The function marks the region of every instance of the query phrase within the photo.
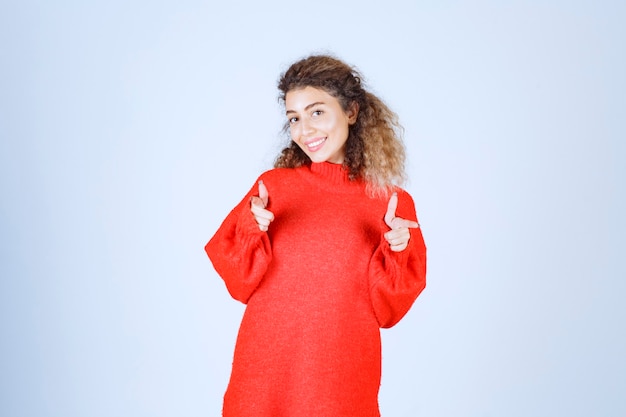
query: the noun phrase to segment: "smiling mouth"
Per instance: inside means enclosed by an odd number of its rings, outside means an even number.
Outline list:
[[[323,144],[326,140],[327,138],[324,137],[314,141],[314,142],[307,143],[306,146],[311,150],[316,148]]]

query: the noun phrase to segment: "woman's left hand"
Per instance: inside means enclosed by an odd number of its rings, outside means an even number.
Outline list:
[[[391,230],[385,233],[384,236],[389,244],[392,251],[397,252],[403,251],[408,245],[410,238],[410,233],[409,228],[420,228],[419,223],[398,217],[395,216],[398,203],[398,197],[395,191],[390,198],[387,211],[384,218],[386,224]]]

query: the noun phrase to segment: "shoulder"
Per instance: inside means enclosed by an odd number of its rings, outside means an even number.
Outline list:
[[[413,199],[409,192],[405,189],[400,186],[396,185],[392,185],[387,188],[379,189],[374,189],[373,194],[370,198],[377,200],[388,202],[393,193],[397,194],[399,202],[405,201],[413,205]]]
[[[302,183],[302,178],[303,172],[302,168],[273,168],[262,173],[259,177],[257,181],[263,181],[268,188],[279,188],[281,189],[300,186],[298,185]]]
[[[294,172],[299,168],[272,168],[261,173],[259,179],[263,179],[278,178],[287,177],[294,174]]]
[[[402,217],[411,219],[416,216],[415,211],[415,203],[413,198],[409,192],[403,188],[396,186],[393,187],[393,192],[396,192],[398,196],[398,214]]]
[[[401,187],[396,186],[395,188],[394,186],[394,192],[397,192],[400,201],[401,200],[405,200],[412,204],[414,203],[413,199],[411,195],[408,191]]]
[[[300,168],[274,168],[264,172],[259,176],[258,180],[273,182],[283,182],[295,178],[299,175]]]

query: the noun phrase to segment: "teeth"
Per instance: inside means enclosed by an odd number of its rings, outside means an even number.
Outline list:
[[[316,147],[317,146],[321,144],[325,141],[325,138],[323,138],[315,142],[311,143],[310,142],[307,146],[310,148]]]

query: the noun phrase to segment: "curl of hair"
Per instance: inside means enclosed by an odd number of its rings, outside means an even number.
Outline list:
[[[279,98],[283,105],[288,92],[308,87],[321,89],[337,99],[346,113],[354,102],[358,105],[358,114],[356,122],[349,126],[349,133],[345,149],[344,165],[348,171],[350,180],[364,179],[369,195],[385,195],[394,185],[402,185],[406,177],[404,169],[405,157],[405,150],[402,138],[403,129],[399,123],[397,115],[387,107],[383,101],[365,89],[362,76],[356,69],[333,57],[326,55],[312,55],[293,64],[281,75],[278,84],[280,94]],[[275,167],[293,168],[310,164],[311,160],[297,144],[292,141],[281,151],[274,163]],[[283,129],[286,133],[289,129],[287,122]]]

